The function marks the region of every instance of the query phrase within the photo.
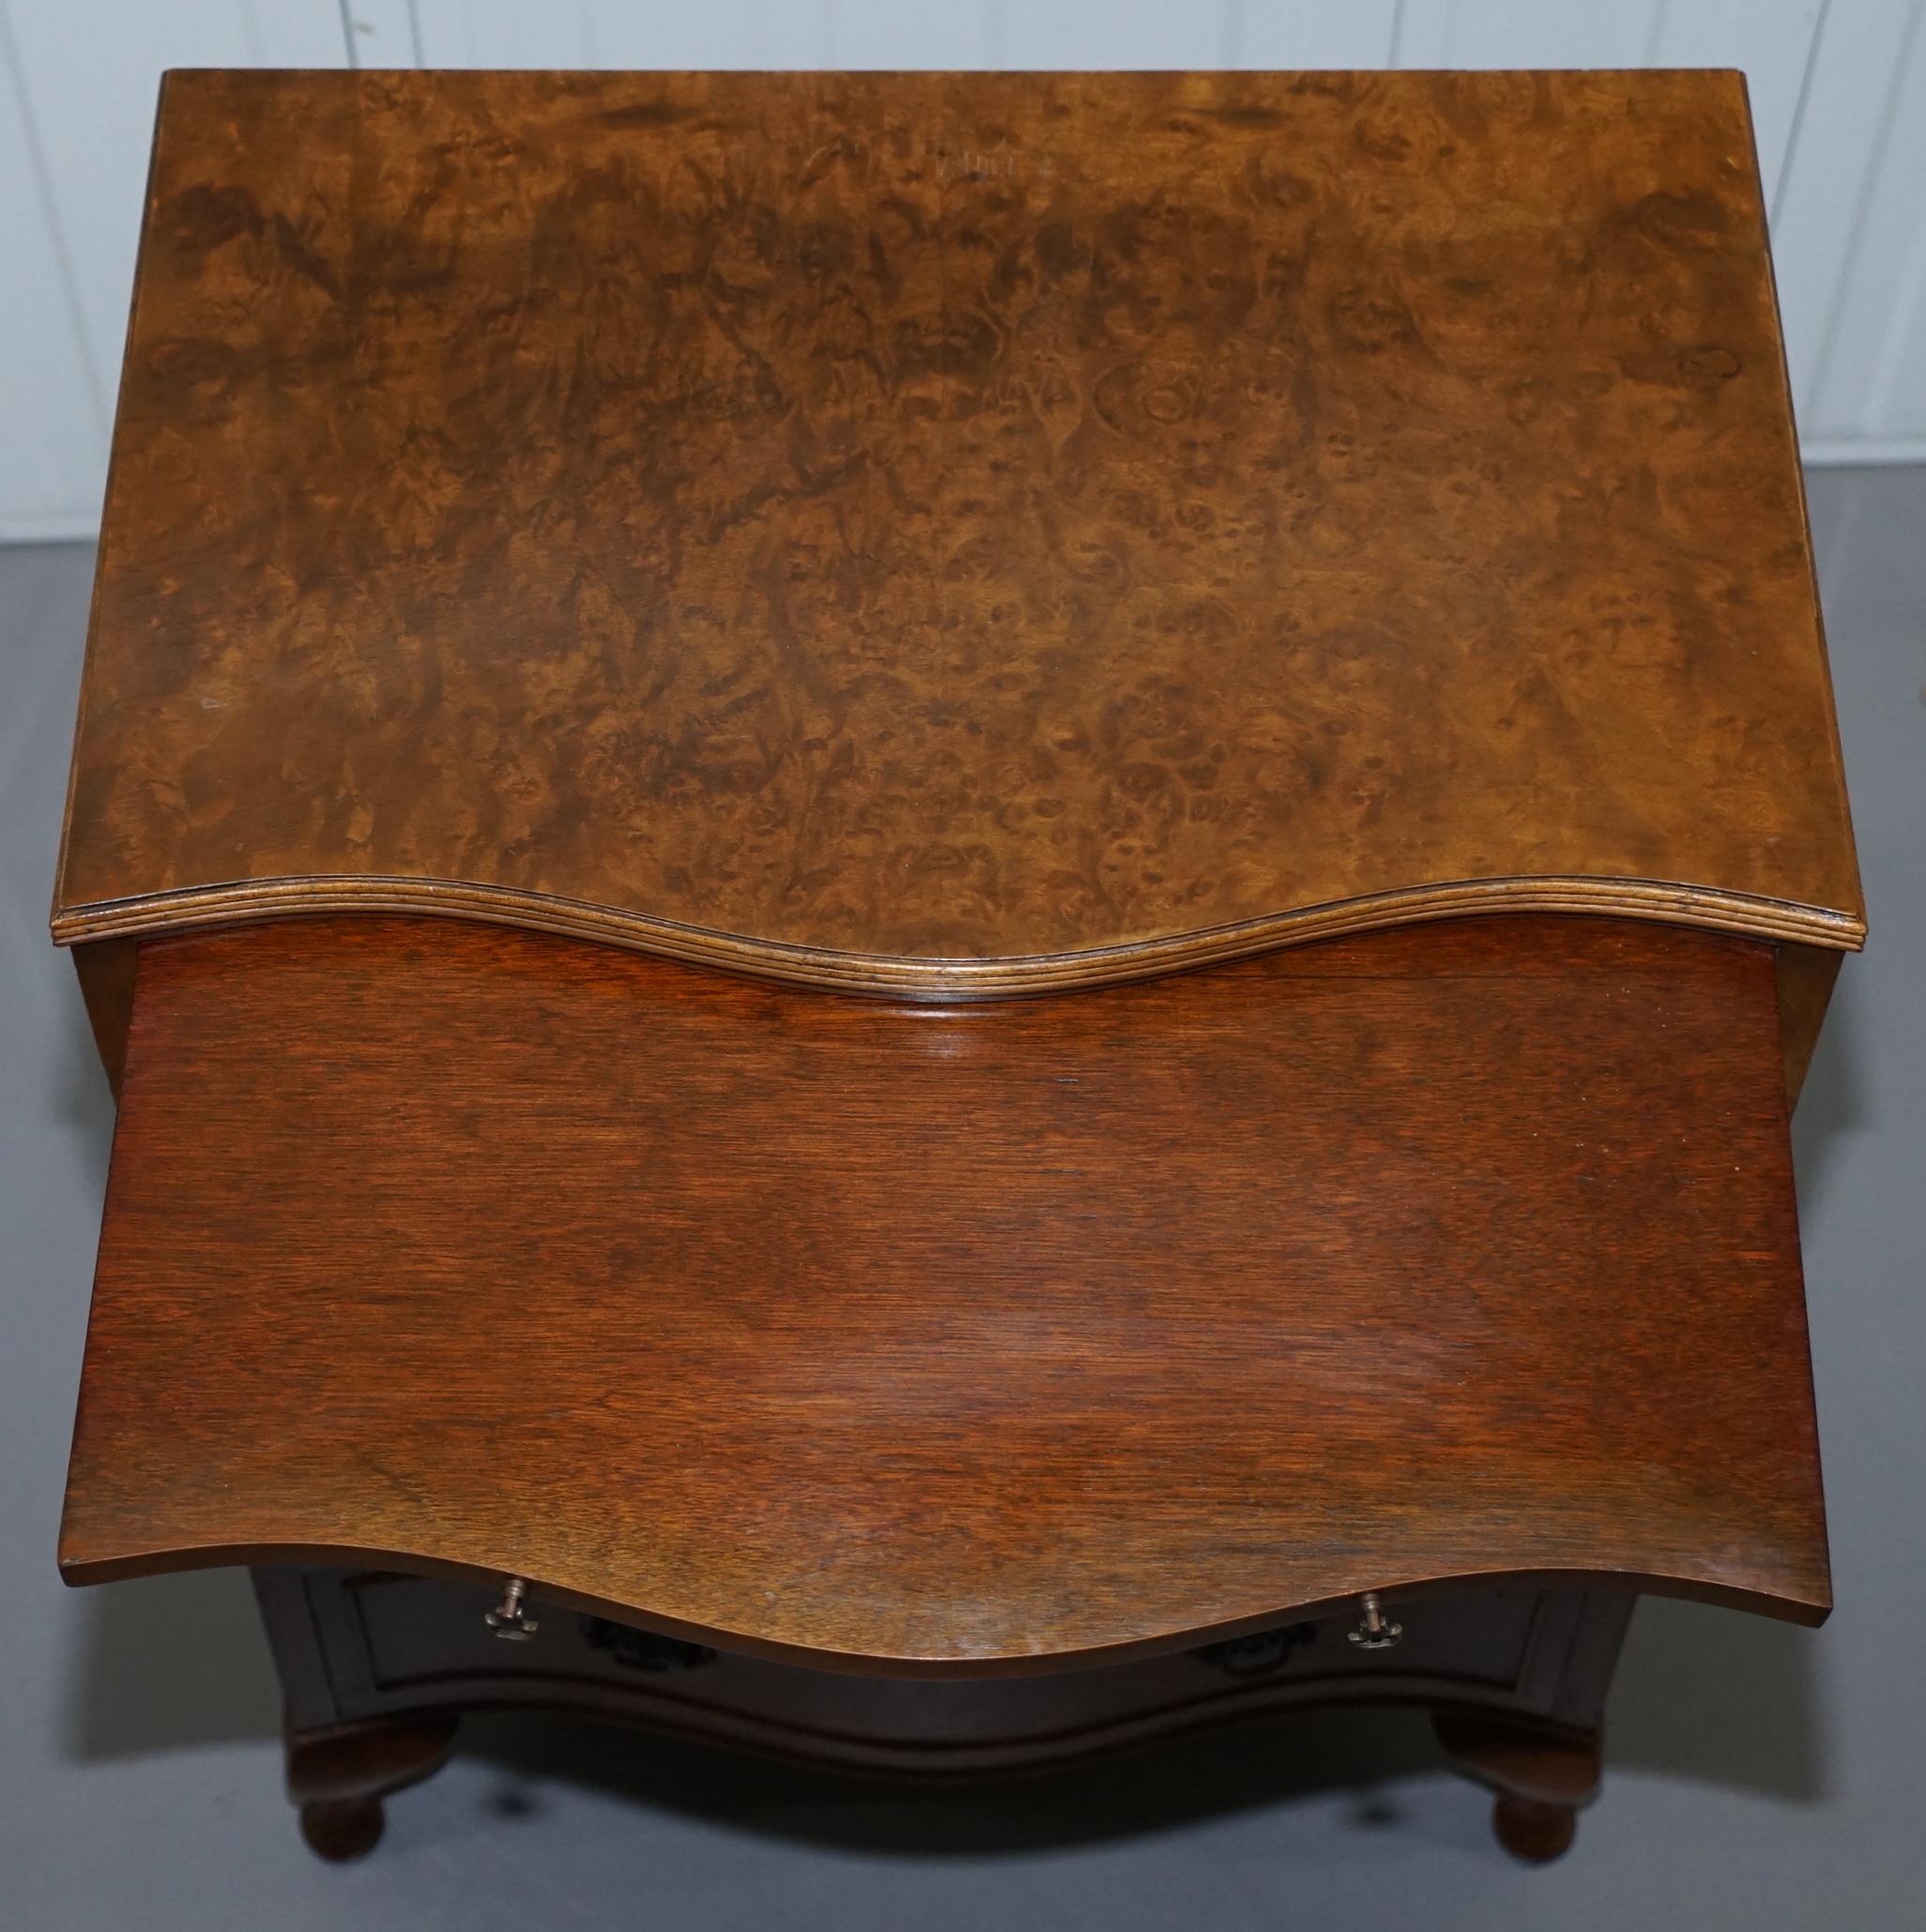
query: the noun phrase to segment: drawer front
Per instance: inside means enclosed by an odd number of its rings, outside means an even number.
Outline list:
[[[1014,1678],[930,1679],[821,1671],[669,1640],[632,1625],[532,1601],[538,1633],[525,1642],[503,1642],[483,1620],[496,1597],[484,1588],[394,1573],[311,1571],[262,1573],[263,1595],[278,1642],[308,1641],[320,1652],[332,1710],[295,1712],[298,1725],[420,1710],[519,1705],[569,1706],[625,1716],[662,1729],[804,1759],[895,1771],[985,1771],[1058,1760],[1262,1710],[1321,1701],[1469,1704],[1550,1717],[1587,1625],[1587,1599],[1575,1592],[1495,1588],[1389,1606],[1404,1632],[1395,1648],[1370,1650],[1350,1641],[1354,1618],[1294,1620],[1248,1637],[1124,1664]]]

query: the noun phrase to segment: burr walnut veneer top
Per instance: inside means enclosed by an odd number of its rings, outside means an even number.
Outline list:
[[[446,911],[578,933],[790,978],[928,994],[1076,985],[1401,918],[1483,908],[1606,910],[1844,947],[1863,933],[1744,93],[1733,75],[598,75],[189,72],[165,84],[126,363],[54,931],[68,943],[298,909]]]

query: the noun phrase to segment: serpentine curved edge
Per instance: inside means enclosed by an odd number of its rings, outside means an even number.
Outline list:
[[[1235,960],[1277,948],[1401,925],[1490,912],[1576,912],[1640,919],[1843,951],[1858,950],[1867,933],[1864,918],[1837,911],[1667,882],[1575,877],[1503,878],[1440,882],[1286,911],[1250,921],[1076,952],[989,958],[899,957],[815,949],[661,920],[606,906],[469,882],[345,876],[257,880],[56,911],[51,928],[58,944],[147,937],[280,917],[351,912],[428,914],[511,926],[593,942],[787,985],[915,1001],[955,1001],[1073,991]]]
[[[1281,1597],[1274,1605],[1218,1621],[1142,1633],[1107,1644],[1075,1649],[919,1655],[819,1648],[757,1632],[658,1615],[648,1607],[512,1570],[507,1562],[484,1562],[414,1550],[329,1542],[291,1541],[283,1543],[236,1542],[155,1548],[61,1561],[62,1581],[76,1587],[220,1567],[269,1564],[398,1571],[498,1591],[506,1574],[521,1574],[528,1585],[527,1601],[538,1613],[543,1604],[617,1619],[683,1640],[795,1666],[848,1675],[966,1679],[1009,1678],[1101,1666],[1176,1652],[1259,1632],[1287,1621],[1353,1613],[1367,1589],[1402,1609],[1476,1588],[1620,1589],[1735,1609],[1810,1628],[1821,1625],[1831,1612],[1830,1599],[1780,1593],[1729,1583],[1715,1569],[1663,1571],[1608,1565],[1597,1569],[1487,1566],[1423,1575],[1361,1568],[1354,1579],[1333,1576],[1328,1593]]]

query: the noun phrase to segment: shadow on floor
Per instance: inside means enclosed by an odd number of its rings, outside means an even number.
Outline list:
[[[67,1691],[59,1742],[63,1756],[82,1761],[120,1759],[217,1742],[274,1740],[280,1736],[282,1695],[246,1572],[222,1569],[91,1587],[69,1595],[67,1611],[84,1625]]]
[[[1408,1816],[1399,1786],[1444,1768],[1420,1713],[1364,1710],[1250,1722],[1063,1771],[939,1787],[810,1771],[591,1721],[524,1713],[478,1716],[464,1725],[460,1752],[493,1768],[487,1807],[500,1818],[540,1816],[556,1783],[599,1791],[640,1805],[827,1848],[940,1855],[1025,1851],[1110,1839],[1340,1792],[1351,1796],[1350,1822],[1361,1829],[1395,1828]],[[1635,1769],[1806,1803],[1827,1795],[1826,1755],[1812,1688],[1814,1633],[1703,1606],[1651,1600],[1640,1606],[1610,1709],[1606,1772]],[[279,1693],[245,1574],[222,1570],[100,1587],[74,1604],[88,1625],[69,1701],[64,1750],[76,1759],[112,1759],[224,1741],[267,1741],[278,1733]]]
[[[1818,1657],[1827,1634],[1747,1613],[1663,1599],[1646,1599],[1636,1611],[1607,1710],[1606,1778],[1618,1766],[1803,1803],[1823,1802],[1831,1788],[1826,1715],[1817,1686]]]
[[[553,1783],[588,1786],[644,1806],[839,1850],[949,1857],[1020,1853],[1122,1838],[1338,1792],[1351,1796],[1350,1823],[1364,1829],[1393,1829],[1407,1818],[1399,1787],[1414,1776],[1440,1771],[1444,1761],[1416,1712],[1307,1712],[1291,1723],[1249,1723],[1061,1771],[939,1786],[806,1771],[678,1740],[642,1740],[619,1727],[521,1714],[492,1716],[465,1725],[462,1748],[494,1766],[489,1810],[503,1818],[540,1816]]]
[[[1067,1770],[946,1788],[898,1786],[770,1765],[700,1746],[638,1739],[618,1727],[516,1714],[469,1722],[461,1749],[492,1761],[500,1774],[490,1806],[506,1817],[539,1813],[548,1781],[584,1785],[644,1804],[847,1849],[931,1853],[1014,1852],[1102,1840],[1344,1791],[1352,1796],[1351,1823],[1371,1829],[1403,1822],[1400,1785],[1445,1768],[1420,1712],[1368,1710],[1251,1722]],[[1805,1803],[1827,1796],[1826,1757],[1812,1687],[1812,1633],[1727,1611],[1655,1600],[1641,1605],[1609,1713],[1606,1771],[1634,1769]]]

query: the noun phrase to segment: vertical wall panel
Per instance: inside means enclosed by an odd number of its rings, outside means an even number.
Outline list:
[[[1826,0],[1670,0],[1661,7],[1647,62],[1658,67],[1735,67],[1746,74],[1767,206],[1775,199]]]
[[[1775,217],[1781,298],[1801,429],[1808,449],[1828,460],[1926,458],[1918,420],[1906,421],[1899,360],[1926,348],[1926,294],[1909,273],[1926,216],[1921,88],[1923,0],[1829,0]]]
[[[1891,125],[1909,43],[1921,9],[1920,0],[1830,0],[1813,51],[1812,64],[1773,214],[1780,299],[1801,427],[1810,436],[1837,435],[1838,425],[1818,428],[1821,378],[1857,251],[1857,236]]]
[[[1331,5],[1322,0],[1232,0],[1227,65],[1260,69],[1383,68],[1392,65],[1392,48],[1398,11],[1397,0],[1352,0],[1350,5]]]
[[[618,0],[591,0],[597,64],[622,67],[667,67],[905,69],[1005,65],[1005,16],[1016,9],[1003,0],[960,0],[949,5],[905,6],[889,0],[721,0],[713,7],[689,9],[687,19],[671,23],[661,8],[635,8]],[[667,32],[685,52],[655,52]]]
[[[1073,69],[1093,64],[1093,49],[1104,48],[1100,65],[1135,69],[1220,66],[1226,63],[1230,9],[1224,0],[1193,0],[1160,8],[1124,8],[1100,0],[1057,0],[1051,5],[1017,5],[1005,9],[998,64],[1019,69]]]
[[[1921,319],[1922,270],[1926,270],[1920,211],[1926,192],[1926,35],[1915,11],[1896,68],[1873,168],[1870,171],[1832,325],[1827,333],[1814,399],[1814,421],[1831,435],[1861,436],[1879,426],[1902,435],[1926,425],[1893,414],[1895,404],[1919,391],[1916,373],[1910,381],[1904,365],[1918,355]]]
[[[551,64],[616,68],[1004,68],[1380,67],[1387,64],[1397,0],[1360,0],[1342,6],[1324,0],[967,0],[920,7],[894,0],[711,0],[701,6],[638,5],[633,0],[583,0],[540,8],[519,0],[413,0],[424,64],[511,67]]]
[[[1608,68],[1647,65],[1659,21],[1660,0],[1403,0],[1397,64],[1406,68]]]
[[[1004,0],[962,0],[958,5],[919,8],[892,0],[709,0],[697,5],[636,5],[634,0],[580,0],[549,9],[530,8],[519,0],[417,0],[425,64],[506,67],[558,65],[621,69],[902,68],[998,65]]]
[[[588,17],[597,10],[588,0],[412,0],[422,66],[505,68],[573,67],[605,64],[595,61],[587,30]],[[661,20],[667,38],[674,38],[688,18],[714,12],[710,6],[666,7],[632,5],[608,8],[647,23]],[[667,56],[655,65],[674,67],[688,63]]]
[[[414,0],[338,0],[346,42],[345,51],[348,63],[359,69],[416,67],[422,64]]]
[[[339,0],[167,0],[165,5],[133,6],[123,0],[2,0],[25,92],[25,137],[40,153],[60,247],[70,268],[76,314],[58,326],[78,330],[76,347],[96,391],[110,402],[116,391],[160,76],[170,66],[342,66],[345,48]],[[91,452],[85,485],[64,511],[81,528],[97,516],[104,472],[104,446]],[[9,464],[0,482],[0,529],[18,529],[22,508]],[[0,198],[11,201],[22,190],[11,168],[0,181]],[[10,357],[6,384],[38,379]]]
[[[0,260],[7,264],[8,282],[4,355],[0,355],[0,536],[23,539],[84,534],[96,516],[107,440],[106,401],[84,360],[78,323],[78,299],[54,222],[45,161],[36,151],[25,109],[26,93],[5,15],[0,13]]]
[[[1826,0],[1627,0],[1627,4],[1592,4],[1592,0],[1406,0],[1400,14],[1398,64],[1404,67],[1735,67],[1747,75],[1768,203],[1776,188]]]

